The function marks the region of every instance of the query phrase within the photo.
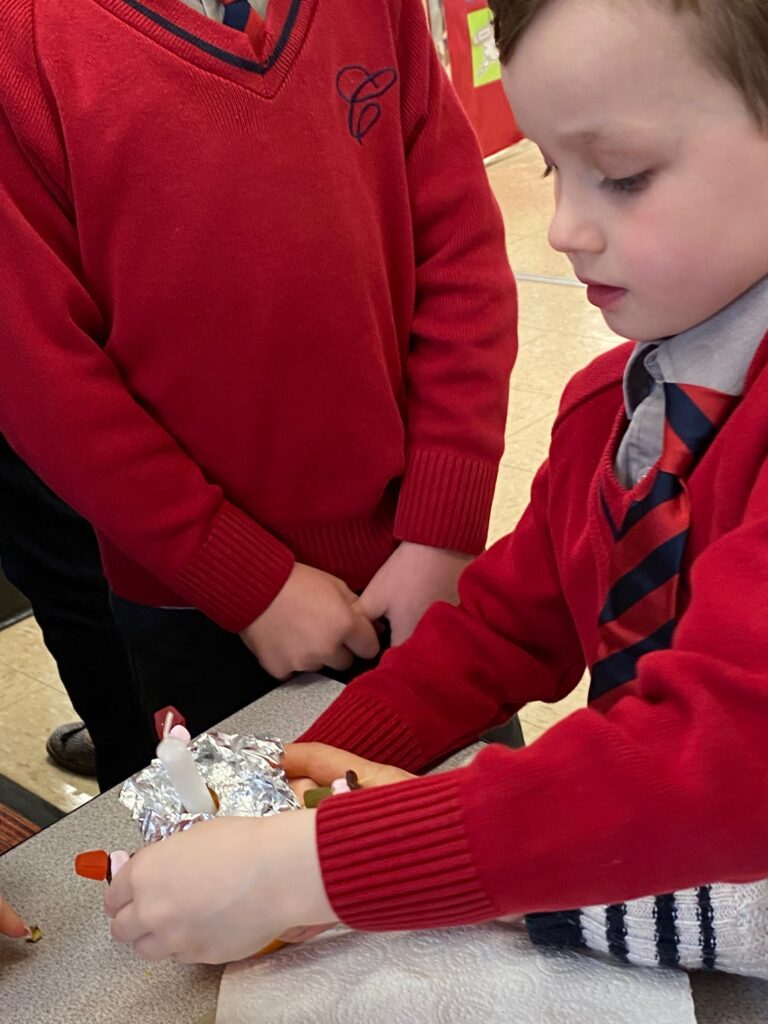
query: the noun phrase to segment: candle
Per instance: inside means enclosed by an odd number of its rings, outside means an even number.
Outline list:
[[[170,736],[162,739],[157,748],[157,757],[164,765],[171,782],[179,796],[186,811],[192,814],[203,813],[216,814],[216,805],[198,769],[190,752],[180,739]]]

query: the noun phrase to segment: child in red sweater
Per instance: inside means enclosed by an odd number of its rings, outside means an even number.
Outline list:
[[[106,896],[114,935],[148,957],[217,960],[240,957],[291,925],[338,920],[358,929],[381,930],[456,925],[525,913],[535,941],[600,948],[632,961],[768,973],[765,878],[768,873],[768,629],[768,174],[768,1],[721,0],[716,4],[651,0],[493,0],[507,95],[525,132],[539,145],[557,194],[549,241],[566,255],[613,330],[638,342],[619,346],[576,375],[563,397],[550,448],[519,526],[463,573],[459,608],[435,605],[406,644],[349,687],[287,754],[288,773],[324,783],[356,766],[372,788],[331,797],[318,808],[270,820],[214,822],[140,853]],[[410,778],[531,700],[557,701],[575,687],[587,667],[591,675],[590,703],[519,752],[491,745],[464,768],[421,778]],[[224,863],[228,873],[209,884],[207,871]]]
[[[434,53],[421,0],[392,0],[362,7],[356,0],[271,0],[256,7],[161,0],[95,0],[64,6],[52,0],[3,0],[0,63],[0,303],[3,311],[0,428],[17,454],[96,529],[115,610],[148,711],[174,702],[197,732],[299,669],[348,669],[355,655],[371,659],[380,647],[373,620],[387,618],[395,645],[405,638],[431,601],[454,595],[459,572],[484,546],[504,428],[509,375],[516,347],[514,290],[500,219],[472,133]]]

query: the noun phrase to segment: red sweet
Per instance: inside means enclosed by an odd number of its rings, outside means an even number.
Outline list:
[[[75,859],[75,870],[77,875],[99,881],[108,880],[110,875],[110,861],[109,854],[103,850],[91,850],[77,855]]]

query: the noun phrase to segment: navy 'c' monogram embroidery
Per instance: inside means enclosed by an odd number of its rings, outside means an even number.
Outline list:
[[[381,107],[377,100],[387,92],[397,81],[397,71],[393,68],[385,68],[372,72],[359,65],[350,65],[342,68],[337,74],[336,85],[339,96],[349,105],[348,124],[350,133],[361,145],[364,138],[381,117]]]

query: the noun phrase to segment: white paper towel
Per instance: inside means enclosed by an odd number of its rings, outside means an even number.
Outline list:
[[[696,1024],[688,977],[682,972],[635,968],[581,954],[533,948],[524,931],[496,923],[475,927],[448,930],[378,934],[333,931],[300,946],[284,949],[263,959],[228,965],[222,981],[215,1024],[475,1024]]]

